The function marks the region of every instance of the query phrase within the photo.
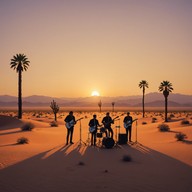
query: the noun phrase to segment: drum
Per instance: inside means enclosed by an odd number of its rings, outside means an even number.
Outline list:
[[[115,142],[113,139],[114,138],[104,137],[102,141],[102,145],[103,145],[108,149],[112,148],[114,146]]]
[[[102,133],[98,133],[95,135],[99,138],[102,138]]]
[[[107,130],[103,127],[101,127],[100,130],[101,133],[103,133]]]

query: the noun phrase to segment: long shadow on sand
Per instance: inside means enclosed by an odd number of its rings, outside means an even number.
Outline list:
[[[26,192],[59,192],[68,191],[66,192],[77,191],[91,192],[102,191],[113,192],[117,191],[152,192],[163,192],[168,191],[181,192],[187,192],[192,191],[191,179],[192,177],[192,167],[177,160],[142,145],[138,145],[132,146],[124,145],[117,148],[109,149],[94,147],[80,146],[73,144],[75,145],[61,146],[57,146],[54,148],[39,154],[12,166],[0,170],[0,184],[2,191],[17,192],[25,191]],[[129,155],[133,161],[128,162],[122,161],[123,155]]]

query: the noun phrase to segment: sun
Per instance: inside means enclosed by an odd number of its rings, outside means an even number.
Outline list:
[[[90,95],[95,96],[100,96],[99,92],[97,91],[92,91],[92,94]]]

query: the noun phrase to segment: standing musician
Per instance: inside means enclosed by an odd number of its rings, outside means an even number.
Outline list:
[[[70,144],[74,144],[72,140],[73,138],[73,134],[74,126],[76,123],[75,118],[73,114],[73,110],[72,112],[71,110],[64,120],[65,121],[67,126],[66,125],[67,129],[67,134],[66,141],[66,145],[68,145],[69,135],[70,137]]]
[[[104,125],[104,127],[108,130],[108,134],[107,131],[105,131],[106,135],[106,137],[110,137],[113,138],[113,131],[111,127],[111,124],[114,124],[114,120],[112,120],[111,116],[110,118],[110,114],[111,113],[107,112],[105,117],[103,118],[102,122]]]
[[[127,141],[132,142],[131,140],[132,126],[133,120],[131,115],[130,117],[130,112],[127,112],[127,117],[126,115],[123,121],[124,123],[124,128],[125,126],[126,130]],[[129,135],[129,140],[128,137],[128,133]]]
[[[91,135],[91,145],[97,146],[96,145],[96,135],[98,126],[100,126],[98,120],[96,119],[97,117],[95,113],[93,116],[93,119],[90,120],[88,126],[89,124]]]

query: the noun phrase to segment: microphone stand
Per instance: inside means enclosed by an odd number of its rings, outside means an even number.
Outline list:
[[[81,122],[81,118],[79,122],[80,126],[80,138],[78,142],[79,142],[79,145],[77,146],[81,146],[82,144],[83,143],[86,147],[86,143],[82,141],[82,131]]]

